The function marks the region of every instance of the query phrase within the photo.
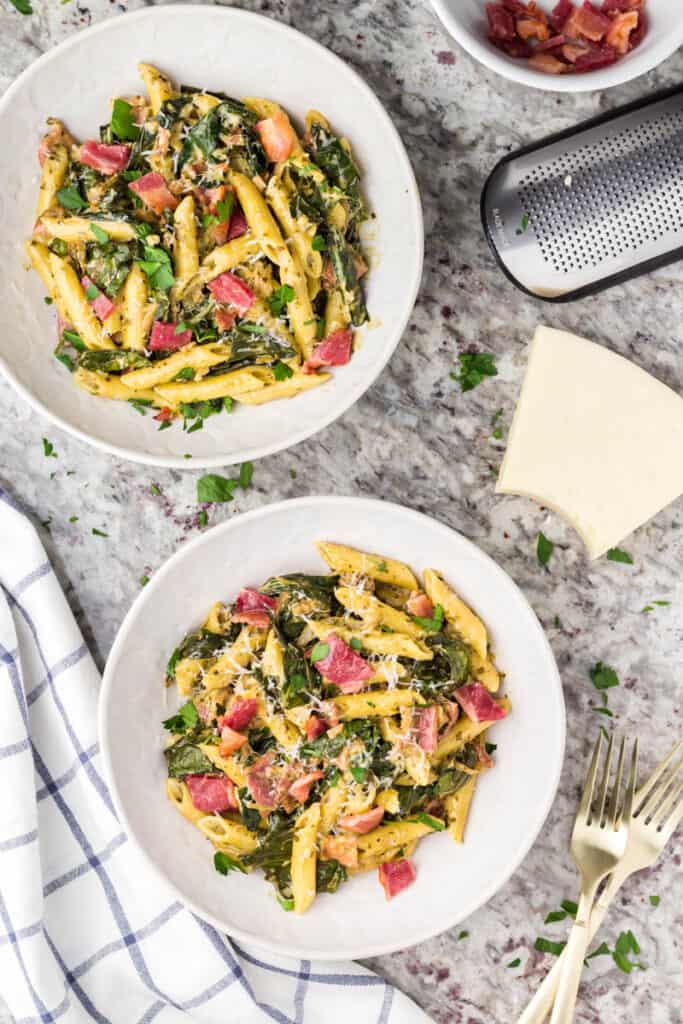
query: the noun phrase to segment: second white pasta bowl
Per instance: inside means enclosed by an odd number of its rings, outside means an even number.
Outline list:
[[[383,501],[316,496],[282,502],[237,517],[188,543],[158,571],[136,600],[119,631],[106,668],[100,706],[100,737],[109,782],[122,823],[148,862],[176,896],[208,922],[238,938],[288,955],[322,959],[358,958],[385,953],[414,944],[457,924],[493,896],[516,869],[538,834],[554,798],[563,761],[565,720],[561,683],[549,644],[533,611],[514,583],[494,562],[460,534],[419,513]],[[456,845],[448,833],[434,834],[420,843],[414,855],[416,883],[387,903],[375,871],[351,878],[334,894],[321,895],[303,916],[284,912],[260,871],[224,876],[214,870],[212,845],[175,810],[166,796],[165,738],[159,722],[173,713],[177,698],[168,696],[164,683],[166,661],[181,637],[201,623],[215,600],[232,601],[242,587],[255,587],[271,576],[292,572],[323,573],[327,570],[313,543],[325,539],[406,562],[419,577],[428,568],[437,568],[486,624],[498,666],[506,673],[505,686],[513,711],[490,734],[497,744],[494,767],[483,775],[477,787],[463,845]]]
[[[3,273],[0,282],[0,368],[19,393],[55,424],[99,448],[139,462],[163,466],[187,466],[190,455],[196,467],[222,466],[264,456],[296,444],[331,423],[357,401],[378,376],[398,344],[415,302],[422,270],[423,230],[419,196],[411,166],[395,127],[371,90],[349,66],[313,40],[273,20],[234,8],[175,5],[114,18],[71,38],[36,61],[15,81],[0,102],[0,129],[5,143],[0,194],[3,229],[0,245]],[[310,107],[324,112],[336,133],[348,137],[361,171],[362,189],[373,218],[363,225],[363,240],[370,264],[365,290],[371,321],[358,332],[355,355],[348,365],[335,368],[332,380],[293,399],[237,408],[233,414],[209,417],[201,430],[185,433],[177,422],[170,430],[125,402],[96,398],[80,390],[52,354],[57,340],[55,311],[43,303],[45,290],[37,275],[27,273],[23,243],[33,228],[39,176],[37,149],[48,116],[59,117],[78,140],[97,138],[98,125],[109,118],[111,98],[141,92],[136,66],[139,61],[155,64],[174,81],[239,97],[256,96],[275,100],[287,110],[299,130]]]

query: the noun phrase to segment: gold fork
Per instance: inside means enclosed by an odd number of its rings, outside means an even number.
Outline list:
[[[610,736],[598,797],[595,804],[595,786],[601,754],[602,736],[599,732],[572,835],[571,852],[581,876],[581,894],[574,924],[570,933],[550,1024],[572,1024],[579,984],[588,942],[588,923],[599,885],[616,866],[625,852],[636,782],[638,744],[634,742],[628,781],[622,805],[622,783],[625,743],[622,739],[615,778],[608,805],[607,798],[610,781],[613,740]]]
[[[657,767],[648,779],[636,793],[633,814],[631,818],[625,854],[611,874],[591,913],[589,927],[589,941],[594,938],[619,890],[629,876],[652,865],[662,851],[683,818],[683,782],[677,779],[683,759],[683,740],[681,739]],[[564,961],[564,952],[555,964],[518,1020],[518,1024],[543,1024],[552,1007]]]

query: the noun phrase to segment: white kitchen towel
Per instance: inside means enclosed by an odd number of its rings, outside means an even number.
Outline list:
[[[0,990],[17,1024],[61,1021],[65,1024],[94,1020],[106,1024],[195,1021],[217,1024],[349,1024],[427,1024],[427,1018],[412,1002],[373,973],[353,963],[321,963],[284,959],[236,945],[185,909],[150,872],[121,829],[104,779],[96,732],[96,711],[100,678],[36,532],[24,515],[0,488],[0,886]]]

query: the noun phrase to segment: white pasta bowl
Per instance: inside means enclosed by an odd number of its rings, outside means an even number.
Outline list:
[[[416,943],[457,924],[493,896],[516,869],[534,842],[554,799],[564,758],[565,716],[561,683],[549,644],[527,600],[503,570],[460,534],[421,514],[382,501],[334,497],[309,497],[278,503],[235,518],[187,544],[158,571],[130,609],[116,639],[106,667],[100,705],[100,737],[108,779],[118,812],[130,837],[175,896],[210,923],[238,938],[285,954],[322,959],[356,958],[390,952]],[[213,847],[171,804],[165,794],[164,735],[160,723],[180,701],[168,698],[163,675],[169,654],[188,631],[200,625],[213,601],[233,599],[243,585],[257,586],[273,574],[298,571],[317,573],[327,571],[313,544],[317,540],[332,540],[406,561],[417,574],[430,567],[440,569],[448,581],[485,621],[512,703],[512,714],[493,728],[489,738],[497,743],[496,763],[477,786],[464,844],[456,845],[447,833],[431,835],[419,844],[415,856],[417,882],[387,903],[375,872],[350,879],[334,894],[320,895],[305,916],[283,912],[262,873],[219,875],[213,868]]]
[[[487,38],[487,23],[484,0],[430,0],[445,28],[466,51],[486,67],[520,84],[544,90],[563,92],[599,91],[625,83],[653,69],[673,54],[683,43],[683,22],[679,5],[667,0],[646,0],[645,8],[648,19],[648,32],[638,47],[611,66],[583,74],[551,75],[529,67],[525,60],[512,58],[492,45]],[[548,13],[554,8],[557,0],[541,0],[540,6]],[[576,0],[577,5],[584,0]]]
[[[0,129],[3,139],[0,203],[3,230],[0,239],[0,368],[22,396],[58,426],[103,450],[140,462],[164,466],[187,466],[186,455],[200,468],[232,464],[287,448],[325,427],[354,404],[378,376],[398,344],[413,307],[421,277],[423,250],[423,229],[419,193],[408,158],[392,122],[371,90],[349,66],[311,39],[275,21],[232,7],[175,5],[171,8],[153,7],[110,20],[74,36],[33,63],[0,100]],[[110,97],[141,91],[135,65],[141,60],[154,63],[177,81],[240,96],[264,96],[280,101],[299,126],[311,106],[326,113],[336,132],[349,138],[361,169],[363,190],[375,218],[366,225],[365,242],[371,265],[365,292],[372,322],[358,332],[356,353],[349,365],[335,369],[332,381],[298,397],[258,407],[239,406],[233,414],[208,418],[202,431],[187,434],[177,425],[161,433],[150,415],[142,416],[126,403],[99,399],[79,390],[52,354],[56,339],[55,312],[43,303],[44,289],[36,274],[27,272],[22,244],[34,225],[39,173],[36,150],[48,115],[61,117],[78,139],[97,137],[98,126],[108,117]]]

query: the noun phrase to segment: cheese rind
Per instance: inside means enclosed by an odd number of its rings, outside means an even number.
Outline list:
[[[683,398],[628,360],[599,345],[563,331],[539,326],[532,341],[529,361],[496,488],[497,492],[532,497],[561,515],[579,532],[592,559],[598,557],[683,494]]]

